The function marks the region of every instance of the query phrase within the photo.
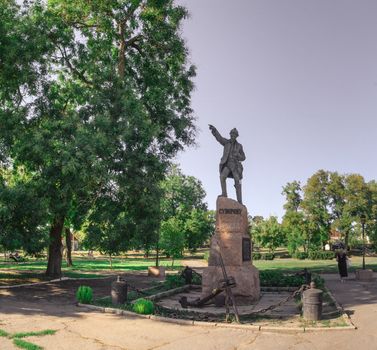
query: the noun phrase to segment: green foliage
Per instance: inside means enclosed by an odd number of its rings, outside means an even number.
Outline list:
[[[152,301],[141,298],[142,299],[138,299],[133,305],[133,311],[139,314],[143,314],[147,315],[149,314],[153,314],[154,310],[154,305]]]
[[[365,232],[376,246],[377,238],[377,185],[375,181],[366,182],[360,174],[348,174],[344,175],[328,171],[320,170],[307,180],[306,184],[302,189],[298,182],[289,183],[283,188],[283,193],[286,197],[286,202],[284,206],[286,210],[283,220],[283,225],[286,232],[288,249],[291,255],[302,248],[306,251],[311,251],[321,250],[329,240],[331,230],[340,232],[342,238],[347,246],[355,244],[361,237],[360,215],[364,214],[367,218],[365,228]]]
[[[282,245],[285,241],[285,233],[275,216],[272,216],[264,221],[262,217],[262,219],[257,221],[252,221],[250,227],[250,233],[252,238],[257,244],[261,246],[269,249],[271,253],[274,253],[275,249]]]
[[[184,244],[184,234],[182,231],[182,223],[176,216],[162,222],[161,226],[160,235],[160,244],[159,242],[160,247],[168,256],[172,258],[172,264],[174,263],[174,259],[179,258],[183,256]]]
[[[302,260],[307,259],[309,254],[307,252],[303,252],[297,251],[297,252],[293,254],[293,257],[297,259]]]
[[[193,274],[192,283],[194,285],[200,285],[202,284],[202,280],[201,276],[197,274]]]
[[[335,258],[335,256],[334,252],[330,251],[309,251],[308,256],[309,259],[314,260],[330,260]]]
[[[5,331],[1,329],[0,330],[0,337],[6,337],[10,334]]]
[[[185,285],[185,279],[179,274],[175,274],[177,275],[167,275],[165,279],[165,285],[166,285],[168,289],[173,289]]]
[[[127,299],[128,301],[132,301],[138,298],[139,297],[139,293],[136,291],[132,291],[134,290],[130,291],[127,294]]]
[[[298,287],[305,283],[305,280],[303,276],[293,275],[286,275],[279,271],[265,270],[267,271],[260,271],[260,282],[261,286],[270,287]]]
[[[204,254],[203,259],[208,262],[209,258],[209,251],[205,251]]]
[[[168,250],[175,251],[180,250],[182,246],[193,252],[200,247],[208,240],[214,229],[214,217],[213,212],[208,211],[204,202],[205,192],[200,181],[194,177],[184,175],[176,165],[169,167],[169,171],[165,179],[161,184],[162,197],[161,202],[161,212],[162,216],[160,245],[165,247],[166,252],[167,243],[165,237],[171,235],[170,240],[174,234],[180,236],[173,240],[178,249],[173,248],[171,243]],[[169,251],[168,255],[172,255]]]
[[[320,275],[316,274],[312,274],[311,280],[315,283],[316,288],[321,289],[323,290],[325,286],[325,281]]]
[[[76,294],[76,298],[79,303],[88,304],[89,304],[92,302],[93,298],[93,291],[91,287],[87,286],[80,286],[77,291]]]
[[[265,253],[263,254],[262,255],[262,260],[273,260],[275,258],[275,254],[273,253]]]
[[[13,339],[13,344],[22,349],[29,350],[43,350],[43,348],[37,345],[26,341],[18,338],[14,338],[16,339]]]
[[[21,339],[22,338],[34,336],[38,336],[51,335],[55,334],[58,331],[49,329],[40,331],[24,332],[20,332],[11,334],[0,329],[0,337],[7,337],[14,340],[13,341],[14,345],[22,349],[31,350],[42,350],[42,347],[39,346]]]
[[[88,235],[94,236],[88,243],[99,243],[101,250],[111,253],[137,244],[149,249],[157,240],[160,216],[160,184],[170,160],[182,149],[194,141],[195,127],[190,101],[195,69],[188,61],[188,51],[181,37],[180,27],[187,14],[186,10],[170,1],[131,2],[75,1],[52,0],[27,2],[21,8],[11,1],[3,1],[0,13],[0,66],[0,170],[13,171],[22,166],[32,184],[31,201],[34,209],[20,212],[31,212],[38,218],[38,226],[34,225],[33,217],[14,221],[10,210],[5,210],[4,221],[0,212],[0,228],[6,222],[22,225],[21,237],[37,228],[49,231],[50,256],[47,274],[61,275],[61,259],[60,252],[62,229],[65,225],[78,229],[86,223]],[[11,205],[0,199],[0,210]],[[0,186],[8,188],[8,182],[0,181]],[[12,245],[24,244],[14,239]],[[11,232],[12,226],[8,224],[7,232]]]
[[[58,330],[54,330],[49,329],[45,330],[32,332],[23,332],[15,333],[10,336],[13,338],[23,338],[33,336],[37,336],[52,335],[56,333],[57,331]]]
[[[252,255],[252,260],[261,260],[262,258],[262,257],[261,253],[257,252],[253,252]]]

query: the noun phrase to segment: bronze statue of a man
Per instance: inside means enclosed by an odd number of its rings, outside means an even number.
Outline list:
[[[222,156],[219,167],[220,173],[220,179],[222,192],[221,196],[227,197],[226,182],[227,177],[234,178],[237,198],[237,201],[242,204],[242,199],[241,184],[243,169],[241,162],[246,159],[243,149],[242,145],[235,140],[239,135],[237,129],[233,128],[230,132],[230,139],[227,139],[221,136],[217,129],[213,125],[209,125],[210,130],[216,139],[220,144],[224,146],[223,156]]]

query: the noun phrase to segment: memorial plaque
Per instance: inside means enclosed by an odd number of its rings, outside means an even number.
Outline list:
[[[242,241],[242,260],[245,261],[251,261],[251,239],[249,238],[243,238]]]

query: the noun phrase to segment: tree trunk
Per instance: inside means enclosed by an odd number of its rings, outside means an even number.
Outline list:
[[[157,241],[156,248],[156,267],[159,267],[159,248],[158,243]]]
[[[72,245],[71,232],[69,228],[67,226],[65,229],[65,234],[67,253],[66,258],[67,266],[73,266],[72,259],[72,254],[71,256],[72,250]]]
[[[62,255],[61,251],[62,243],[61,241],[62,237],[62,233],[64,222],[64,218],[55,218],[51,227],[49,237],[50,235],[50,241],[48,259],[48,263],[46,273],[46,275],[52,278],[57,278],[61,277],[61,269]]]
[[[348,247],[349,237],[349,231],[347,230],[345,234],[345,249],[347,252]]]
[[[112,256],[110,253],[109,256],[110,269],[113,269],[112,262]]]

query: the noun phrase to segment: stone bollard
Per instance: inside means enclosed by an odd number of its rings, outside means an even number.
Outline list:
[[[322,297],[323,291],[319,289],[314,288],[311,283],[311,288],[304,291],[303,294],[303,317],[307,320],[316,321],[321,319],[322,311]]]
[[[111,290],[112,304],[115,305],[123,304],[126,302],[127,298],[127,283],[126,281],[121,279],[119,275],[116,281],[114,281],[111,285]]]

